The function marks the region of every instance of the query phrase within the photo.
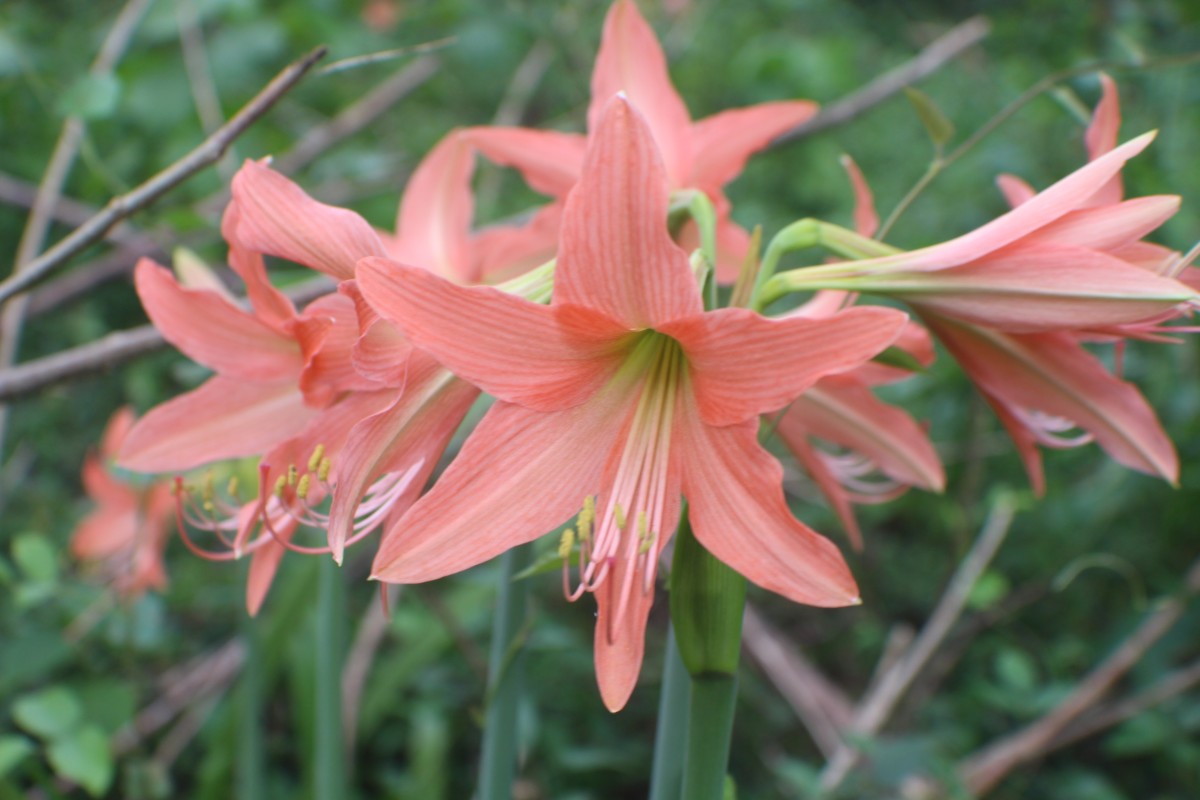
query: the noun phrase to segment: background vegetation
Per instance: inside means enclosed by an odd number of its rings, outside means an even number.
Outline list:
[[[407,172],[451,128],[496,120],[580,130],[604,5],[590,2],[157,0],[112,75],[88,78],[87,69],[121,4],[64,0],[11,0],[0,7],[0,244],[15,253],[31,195],[67,114],[83,115],[88,132],[65,196],[96,207],[174,161],[204,137],[180,32],[199,37],[220,110],[228,116],[289,61],[324,43],[329,61],[446,40],[431,51],[310,77],[236,143],[234,155],[183,185],[123,229],[137,247],[98,247],[77,259],[62,281],[116,263],[109,279],[45,308],[35,301],[22,335],[19,361],[28,361],[146,321],[126,275],[140,250],[162,259],[181,242],[214,264],[224,257],[217,226],[223,182],[242,157],[285,156],[300,140],[418,58],[437,59],[431,76],[372,123],[292,174],[311,193],[390,227]],[[312,597],[316,563],[289,555],[262,614],[249,624],[242,609],[242,569],[200,561],[172,542],[169,591],[121,605],[67,557],[66,541],[88,506],[79,484],[80,464],[113,410],[127,402],[142,410],[201,381],[204,371],[174,353],[160,352],[105,372],[64,383],[14,402],[0,469],[0,796],[227,797],[236,785],[244,796],[290,798],[307,791],[313,720]],[[846,797],[895,797],[912,773],[947,777],[961,758],[1050,710],[1168,594],[1178,591],[1197,550],[1200,503],[1200,351],[1191,343],[1130,347],[1126,374],[1142,386],[1179,448],[1183,471],[1178,489],[1116,466],[1093,447],[1047,454],[1047,496],[1026,504],[960,620],[884,733],[864,745],[871,758],[844,786]],[[1158,239],[1186,251],[1200,235],[1200,67],[1170,60],[1200,50],[1200,9],[1185,0],[1020,2],[648,0],[640,4],[664,40],[677,86],[697,118],[731,106],[799,96],[831,103],[907,59],[966,16],[984,13],[992,35],[919,84],[966,138],[1042,77],[1093,62],[1105,62],[1122,90],[1125,138],[1158,127],[1159,141],[1127,173],[1131,194],[1181,193],[1185,207]],[[890,633],[922,625],[983,520],[996,486],[1027,492],[1018,460],[992,415],[946,358],[926,375],[895,389],[919,418],[927,419],[950,474],[945,497],[918,494],[862,512],[868,548],[851,559],[866,601],[862,608],[831,612],[799,607],[752,589],[752,599],[785,647],[805,653],[852,699],[865,689]],[[346,640],[375,624],[381,634],[361,690],[348,758],[358,797],[457,798],[470,796],[477,757],[494,577],[490,565],[437,584],[403,589],[388,624],[376,619],[377,592],[364,580],[371,554],[360,546],[347,561]],[[653,738],[665,603],[656,605],[643,680],[627,711],[609,716],[598,699],[591,668],[591,608],[562,602],[556,575],[533,579],[533,626],[529,633],[519,797],[574,800],[645,796]],[[923,173],[933,150],[912,107],[897,95],[848,124],[760,155],[731,190],[736,218],[772,230],[803,215],[849,223],[850,196],[837,156],[852,153],[888,211]],[[1082,129],[1099,89],[1094,74],[1081,73],[1027,104],[923,193],[889,237],[901,247],[931,243],[970,229],[1003,210],[992,176],[1011,171],[1042,187],[1083,163]],[[992,797],[1171,800],[1200,796],[1200,693],[1190,691],[1011,773]],[[745,666],[731,769],[741,798],[810,797],[823,757],[772,679],[751,660]],[[1200,614],[1191,606],[1117,687],[1126,693],[1153,686],[1200,656]],[[485,169],[479,174],[480,220],[520,213],[539,200],[509,173]],[[263,773],[243,774],[239,709],[261,701]],[[836,536],[837,523],[799,480],[792,482],[798,515]],[[247,680],[237,674],[249,628],[262,651],[261,671]],[[148,723],[147,708],[168,714],[158,727]]]

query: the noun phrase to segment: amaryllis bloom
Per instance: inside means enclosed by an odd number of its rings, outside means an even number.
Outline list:
[[[591,81],[591,101],[588,112],[588,130],[594,131],[607,101],[621,91],[643,114],[661,152],[670,190],[699,190],[713,202],[717,215],[718,278],[724,283],[733,283],[749,241],[747,232],[729,218],[730,204],[722,188],[739,175],[749,157],[781,134],[813,117],[818,105],[806,100],[775,102],[728,110],[695,123],[669,77],[664,53],[654,33],[631,0],[617,0],[608,11]],[[533,189],[563,199],[577,182],[587,146],[586,136],[578,134],[518,128],[485,127],[469,129],[468,134],[483,154],[497,163],[518,168]],[[681,232],[689,250],[699,241],[693,225]]]
[[[83,470],[84,489],[97,506],[77,526],[70,542],[71,554],[95,567],[121,596],[133,598],[150,589],[163,590],[168,582],[163,560],[168,528],[171,523],[174,505],[169,486],[162,483],[151,483],[140,486],[124,482],[110,472],[109,466],[135,419],[131,408],[121,408],[109,421],[104,432],[99,453],[90,454],[85,460]]]
[[[575,596],[591,590],[600,606],[594,643],[597,674],[603,701],[613,710],[623,707],[637,680],[659,554],[678,524],[681,495],[687,497],[695,535],[713,554],[758,584],[804,604],[840,606],[858,602],[855,584],[836,546],[793,518],[783,498],[780,465],[757,443],[758,414],[781,408],[823,376],[853,368],[894,341],[905,317],[889,309],[854,309],[822,320],[765,318],[745,309],[704,310],[687,255],[672,242],[666,226],[669,183],[650,129],[628,100],[617,96],[598,121],[579,182],[566,204],[552,303],[545,307],[486,287],[462,287],[383,259],[367,259],[359,265],[359,285],[370,304],[448,368],[498,398],[435,486],[386,532],[372,570],[379,580],[402,583],[432,580],[478,564],[516,545],[535,539],[579,514],[580,580]]]
[[[988,224],[948,242],[918,250],[882,257],[795,270],[772,278],[771,291],[793,291],[805,288],[831,288],[892,296],[922,311],[1011,332],[1030,332],[1092,328],[1138,321],[1197,299],[1195,291],[1180,282],[1145,269],[1128,259],[1130,253],[1141,253],[1140,240],[1174,214],[1180,204],[1177,196],[1153,196],[1096,205],[1096,195],[1104,196],[1126,161],[1148,146],[1154,134],[1145,134],[1112,150]]]

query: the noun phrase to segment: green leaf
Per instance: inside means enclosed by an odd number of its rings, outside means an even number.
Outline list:
[[[1011,688],[1023,691],[1031,690],[1037,683],[1037,668],[1031,656],[1024,651],[1014,648],[1006,648],[1000,652],[996,658],[995,667],[998,676],[1002,683]]]
[[[115,111],[121,90],[121,84],[113,73],[105,73],[97,75],[89,73],[74,83],[59,99],[58,112],[64,116],[73,116],[88,120],[108,117]]]
[[[75,695],[64,687],[52,687],[35,693],[22,696],[14,702],[12,710],[13,718],[20,727],[33,734],[45,739],[53,739],[74,728],[81,718],[81,707]]]
[[[58,565],[55,551],[44,535],[33,533],[25,533],[16,537],[12,546],[12,558],[28,580],[39,582],[55,582],[58,576]]]
[[[934,144],[939,150],[953,137],[955,130],[953,125],[928,95],[912,87],[905,87],[904,92],[907,98],[914,108],[918,116]]]
[[[1007,596],[1011,588],[1009,580],[1001,573],[990,570],[980,576],[968,595],[967,606],[973,610],[984,610],[994,607]]]
[[[33,743],[24,737],[17,735],[0,736],[0,779],[6,775],[25,758],[35,750]]]
[[[47,749],[47,756],[51,765],[59,776],[75,782],[93,796],[103,795],[110,786],[114,776],[114,764],[107,738],[97,726],[88,725],[54,741]]]

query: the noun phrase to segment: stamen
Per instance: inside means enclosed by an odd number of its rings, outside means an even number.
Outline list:
[[[330,458],[322,458],[317,471],[318,479],[322,483],[327,482],[330,472],[332,464]]]
[[[278,497],[282,498],[285,489],[287,485],[287,481],[285,477],[281,475],[277,479],[274,485],[274,494]]]
[[[325,447],[323,444],[318,444],[315,448],[307,463],[307,468],[309,472],[315,472],[320,465],[324,457]]]
[[[287,471],[287,475],[286,482],[289,487],[296,485],[298,478],[298,471],[295,464],[289,464]]]

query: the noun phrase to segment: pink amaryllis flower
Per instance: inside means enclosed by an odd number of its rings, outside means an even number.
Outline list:
[[[167,583],[163,556],[174,505],[169,486],[162,483],[150,483],[140,486],[124,482],[109,471],[109,466],[134,421],[133,410],[126,407],[115,413],[106,426],[98,454],[90,454],[84,462],[82,478],[85,490],[97,506],[76,527],[70,545],[73,556],[97,566],[119,595],[133,599],[150,589],[163,590]]]
[[[988,224],[950,241],[918,250],[883,257],[794,270],[772,278],[772,291],[808,288],[831,288],[892,296],[919,310],[1003,330],[1026,333],[1101,327],[1133,322],[1197,300],[1196,292],[1180,282],[1148,270],[1130,260],[1130,253],[1141,253],[1140,240],[1174,214],[1180,204],[1177,196],[1156,196],[1096,204],[1097,193],[1104,197],[1126,161],[1144,149],[1154,137],[1147,133],[1112,150]]]
[[[705,312],[688,259],[667,232],[668,179],[650,129],[628,100],[617,96],[597,122],[579,183],[566,204],[552,303],[545,307],[487,288],[455,286],[425,272],[375,258],[359,265],[359,281],[366,298],[420,347],[498,399],[435,486],[386,532],[374,565],[374,577],[389,582],[422,582],[460,571],[546,533],[580,512],[581,574],[575,596],[591,590],[599,606],[594,655],[602,699],[612,711],[624,706],[639,673],[658,557],[678,522],[681,495],[688,497],[694,533],[710,551],[751,580],[798,602],[835,607],[857,602],[857,588],[837,548],[791,516],[781,491],[781,466],[757,443],[758,414],[781,408],[823,375],[851,369],[892,342],[905,318],[891,309],[856,309],[821,320],[772,320],[740,308]]]
[[[722,188],[739,175],[751,155],[767,146],[777,136],[813,117],[818,105],[806,100],[772,102],[724,111],[695,123],[669,77],[664,53],[654,33],[632,0],[617,0],[607,14],[591,81],[591,101],[588,111],[588,130],[594,131],[607,101],[617,92],[623,92],[643,114],[662,155],[670,189],[703,191],[713,203],[717,214],[718,279],[732,284],[749,243],[748,232],[729,218],[731,206]],[[516,167],[535,190],[562,199],[577,182],[587,146],[585,135],[520,128],[484,127],[469,129],[468,134],[484,155],[500,164]],[[699,239],[691,223],[680,234],[690,250]]]

